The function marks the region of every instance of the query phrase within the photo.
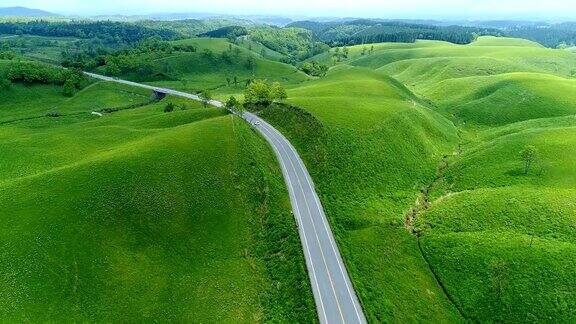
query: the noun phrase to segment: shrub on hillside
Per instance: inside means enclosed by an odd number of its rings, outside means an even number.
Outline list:
[[[539,161],[539,153],[538,149],[534,146],[530,145],[526,145],[520,153],[520,155],[524,163],[524,173],[527,174],[529,173],[533,165]]]
[[[280,83],[276,82],[271,84],[263,80],[256,80],[251,82],[247,87],[244,93],[245,103],[260,106],[269,106],[272,102],[285,100],[287,96],[286,90],[282,87]]]
[[[28,62],[22,62],[24,63],[11,64],[8,73],[8,78],[13,82],[19,82],[27,84],[55,84],[60,85],[64,84],[65,80],[64,70],[55,68],[44,64]]]
[[[232,96],[226,101],[225,106],[228,109],[235,110],[240,108],[240,104],[236,97]]]
[[[303,63],[300,67],[300,70],[309,75],[319,77],[325,76],[328,71],[328,66],[327,66],[316,61],[310,61],[312,62],[307,62]]]
[[[207,108],[211,101],[212,101],[213,97],[210,91],[209,90],[205,90],[200,93],[200,96],[205,109],[206,108]]]
[[[165,106],[164,111],[165,113],[169,113],[174,111],[175,107],[175,104],[171,102],[170,102]]]
[[[0,90],[4,90],[6,91],[10,89],[12,84],[10,80],[5,76],[1,76],[0,79]]]

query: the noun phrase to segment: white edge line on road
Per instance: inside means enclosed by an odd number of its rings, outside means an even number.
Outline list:
[[[312,273],[318,294],[320,305],[324,319],[327,324],[328,321],[326,312],[323,303],[322,297],[322,293],[320,289],[316,275],[316,271],[313,260],[312,255],[309,250],[308,241],[303,224],[301,218],[302,218],[295,194],[292,191],[293,186],[287,169],[285,163],[282,159],[281,153],[274,143],[270,143],[275,152],[276,151],[283,172],[287,182],[288,182],[288,190],[290,195],[293,199],[294,205],[298,217],[295,217],[300,226],[299,232],[301,232],[303,236],[304,240],[303,242],[311,264]],[[271,140],[269,141],[274,141],[274,136],[265,136]],[[251,120],[246,119],[250,124]]]
[[[328,226],[326,217],[321,207],[321,204],[317,195],[313,194],[317,209],[323,217],[321,217],[324,227],[326,231],[333,251],[337,259],[337,262],[344,280],[348,293],[352,299],[353,304],[355,311],[357,317],[361,323],[365,321],[360,314],[357,307],[357,297],[353,294],[351,289],[349,285],[349,278],[344,271],[344,267],[341,263],[341,257],[337,251],[335,247],[335,243],[333,240],[332,233]],[[297,158],[298,163],[304,171],[306,180],[308,184],[312,190],[311,191],[315,192],[312,182],[308,173],[300,158]],[[296,151],[289,142],[290,149]],[[273,130],[277,132],[282,136],[276,129],[272,127]]]
[[[312,218],[312,214],[301,180],[300,182],[300,177],[296,175],[297,181],[303,195],[305,204],[309,214],[316,239],[318,243],[322,258],[324,264],[327,272],[331,287],[335,297],[341,319],[344,324],[345,321],[340,302],[335,287],[330,270],[327,264],[326,258],[320,240],[316,226]],[[290,155],[286,149],[280,143],[281,147],[284,152],[288,157],[293,169],[296,171],[296,168],[292,160],[289,156]],[[272,137],[275,137],[273,132],[267,129],[270,126],[266,122],[266,127],[262,127],[263,129],[265,128],[268,132],[272,133]],[[276,142],[280,142],[277,138]],[[294,155],[294,151],[290,152]],[[328,237],[329,242],[331,237]]]
[[[324,228],[327,232],[329,241],[333,251],[335,253],[338,265],[345,282],[346,287],[352,301],[357,317],[361,323],[365,322],[359,312],[357,303],[358,299],[352,292],[349,283],[349,278],[345,273],[341,258],[336,248],[332,233],[329,229],[329,226],[326,222],[326,217],[322,210],[319,198],[315,193],[315,189],[303,163],[290,143],[286,141],[292,153],[296,155],[298,164],[304,169],[305,178],[313,193],[316,206],[323,217],[321,217]],[[170,89],[161,88],[129,81],[117,79],[96,74],[84,72],[88,76],[105,81],[112,82],[134,86],[162,92],[198,101],[202,100],[199,96]],[[303,233],[306,251],[310,257],[309,258],[312,265],[314,279],[319,295],[321,293],[318,284],[312,259],[308,245],[306,236],[303,227],[301,231]],[[222,103],[212,99],[209,104],[219,108],[223,107]],[[280,132],[264,121],[263,122],[282,138],[285,138]],[[323,314],[325,319],[327,319],[321,296],[320,301]],[[285,174],[286,180],[291,188],[292,184],[288,174]],[[282,170],[287,173],[286,167],[281,161]],[[297,202],[295,202],[295,206],[300,217],[301,217]],[[238,116],[251,123],[246,116]],[[334,287],[331,278],[329,270],[328,273],[334,292]],[[281,157],[280,152],[272,145],[277,154]],[[296,220],[302,225],[301,218]],[[299,180],[299,185],[303,191],[302,185]],[[310,208],[306,199],[305,199],[308,209]],[[261,119],[254,115],[259,122]],[[324,259],[323,250],[320,248],[322,254]],[[319,235],[315,229],[316,236]],[[337,307],[341,308],[339,302]],[[292,160],[289,161],[292,165]],[[314,222],[312,222],[314,227],[315,228]]]

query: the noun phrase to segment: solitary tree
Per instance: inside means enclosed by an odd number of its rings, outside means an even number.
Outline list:
[[[249,57],[246,62],[245,65],[247,69],[252,70],[256,67],[256,61],[251,57]]]
[[[63,92],[64,96],[69,97],[70,97],[74,96],[76,88],[72,79],[67,79],[64,84],[63,87]]]
[[[9,90],[11,87],[11,81],[6,75],[2,75],[1,77],[0,75],[0,90]]]
[[[287,93],[284,87],[278,82],[274,82],[271,86],[271,95],[273,100],[283,101],[283,100],[287,99]]]
[[[174,111],[175,107],[175,104],[171,102],[170,102],[165,106],[164,111],[165,113],[169,113]]]
[[[237,110],[241,108],[238,100],[233,96],[232,96],[226,101],[225,106],[226,108],[232,110]]]
[[[271,88],[265,81],[261,80],[255,80],[249,84],[246,88],[244,95],[246,103],[262,106],[267,106],[271,104],[274,99],[272,93]]]
[[[524,170],[525,174],[528,174],[532,166],[538,159],[538,149],[534,146],[530,145],[526,145],[520,153],[521,158],[524,162]]]
[[[344,58],[348,58],[349,50],[346,46],[343,48],[343,52]]]
[[[200,95],[204,108],[207,108],[213,98],[212,95],[209,90],[203,90]]]

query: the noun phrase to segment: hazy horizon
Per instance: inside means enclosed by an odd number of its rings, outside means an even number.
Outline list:
[[[139,15],[159,13],[205,13],[235,15],[274,15],[290,17],[351,17],[405,19],[508,19],[517,20],[521,19],[564,20],[573,19],[569,13],[576,12],[576,2],[564,0],[532,1],[510,0],[439,0],[435,1],[417,0],[393,0],[383,3],[378,0],[334,1],[324,0],[292,0],[287,2],[270,4],[267,0],[247,0],[243,1],[223,0],[204,1],[200,2],[181,0],[124,0],[120,6],[118,1],[101,0],[96,3],[76,0],[8,0],[0,2],[0,7],[19,6],[44,10],[66,15]]]

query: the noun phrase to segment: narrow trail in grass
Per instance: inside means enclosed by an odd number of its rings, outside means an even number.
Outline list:
[[[78,112],[64,114],[60,114],[56,117],[45,114],[44,115],[27,117],[10,120],[0,122],[0,125],[6,125],[19,122],[28,121],[45,118],[51,118],[70,117],[83,115],[90,114],[90,111],[84,111]],[[123,106],[108,108],[103,108],[96,111],[97,112],[110,114],[116,112],[126,110],[139,108],[147,106],[161,101],[161,99],[154,98],[144,102]]]
[[[442,282],[429,261],[424,252],[421,245],[421,241],[419,236],[417,236],[417,242],[419,250],[429,269],[438,285],[441,289],[444,294],[456,309],[461,317],[466,321],[472,321],[466,315],[459,305],[455,301]]]
[[[444,155],[438,164],[436,175],[433,181],[432,181],[421,189],[419,195],[414,204],[405,215],[405,227],[410,233],[416,237],[418,249],[429,270],[437,284],[441,289],[443,293],[456,309],[461,317],[468,321],[470,320],[463,311],[458,303],[456,303],[453,297],[447,290],[445,286],[431,264],[423,250],[421,244],[421,237],[423,229],[417,227],[415,224],[420,214],[421,214],[427,210],[432,206],[433,202],[431,201],[430,194],[433,190],[445,183],[445,174],[449,164],[449,157],[458,157],[462,154],[461,143],[459,143],[455,151],[452,155]],[[441,200],[443,197],[453,194],[449,192],[437,199]]]

